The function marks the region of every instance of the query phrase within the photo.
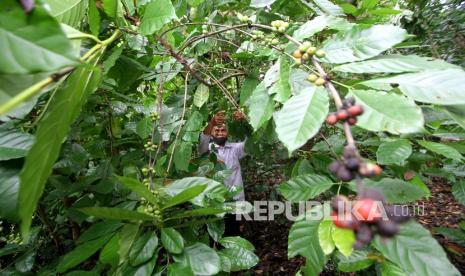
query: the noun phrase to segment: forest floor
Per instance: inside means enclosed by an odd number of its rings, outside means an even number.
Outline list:
[[[292,223],[283,217],[279,217],[273,221],[248,221],[243,224],[243,229],[242,236],[254,244],[256,252],[260,259],[259,263],[253,268],[246,272],[237,273],[236,275],[295,275],[301,265],[305,262],[304,258],[299,256],[288,260],[287,255],[287,236]],[[458,228],[458,223],[465,220],[465,206],[461,205],[456,201],[451,192],[451,186],[443,180],[435,178],[427,184],[431,192],[431,197],[427,200],[418,201],[418,205],[424,205],[424,215],[416,215],[415,219],[433,233],[434,238],[444,247],[451,261],[464,276],[465,274],[465,248],[434,232],[434,227],[445,227]],[[246,179],[253,181],[254,185],[246,185],[245,191],[247,200],[252,203],[257,200],[270,200],[277,197],[275,186],[283,181],[282,175],[279,171],[273,172],[261,177],[256,175],[256,171],[252,172],[245,171]],[[325,269],[320,275],[355,275],[355,273],[338,273],[334,267],[329,267],[329,262]]]

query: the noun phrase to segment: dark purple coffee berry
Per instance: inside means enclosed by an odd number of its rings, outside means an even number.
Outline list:
[[[372,240],[373,236],[372,230],[370,228],[367,224],[361,224],[358,229],[356,235],[357,242],[358,241],[360,241],[365,244],[369,243]]]
[[[346,163],[345,161],[346,168],[350,170],[351,171],[358,171],[359,166],[360,162],[360,160],[356,157],[352,157],[348,159],[347,159]]]
[[[335,174],[342,165],[340,161],[338,160],[333,161],[331,164],[330,164],[328,168],[329,168],[329,171]]]
[[[341,166],[337,171],[337,177],[342,181],[346,182],[351,181],[354,177],[354,176],[351,171],[350,171],[346,168],[343,166]]]
[[[398,224],[393,221],[389,220],[380,220],[377,224],[379,234],[384,237],[391,237],[395,236],[398,232],[399,231],[399,227]]]
[[[358,250],[362,249],[365,245],[363,242],[356,240],[356,241],[353,245],[353,249]]]
[[[342,195],[338,195],[331,200],[331,208],[335,211],[347,212],[350,211],[349,208],[349,202],[348,198]]]

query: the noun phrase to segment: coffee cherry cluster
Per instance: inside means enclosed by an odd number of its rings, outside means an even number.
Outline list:
[[[245,15],[240,14],[242,13],[237,13],[237,18],[238,18],[240,22],[247,23],[251,20],[250,19],[249,16]]]
[[[372,177],[381,175],[382,170],[381,167],[376,164],[364,162],[356,152],[355,148],[351,147],[345,147],[342,159],[333,161],[329,166],[329,170],[337,176],[341,180],[345,182],[351,181],[358,175],[364,177]]]
[[[326,82],[326,80],[325,79],[314,74],[310,74],[307,78],[308,81],[313,83],[317,86],[321,86],[325,84]]]
[[[157,221],[162,221],[162,213],[159,205],[158,205],[158,201],[156,202],[157,204],[152,204],[154,203],[148,202],[145,198],[141,198],[141,201],[142,205],[138,207],[138,210],[143,212],[149,215],[154,216]],[[155,197],[158,200],[160,194],[156,189],[152,189],[151,192]]]
[[[151,116],[151,120],[154,121],[158,120],[159,118],[159,116],[157,112],[153,112],[149,115]]]
[[[284,33],[289,26],[289,23],[281,20],[276,20],[271,22],[272,30],[276,32],[283,33]]]
[[[142,172],[145,176],[146,175],[149,173],[155,173],[155,168],[151,167],[145,167],[143,169],[142,167]]]
[[[399,229],[399,224],[408,221],[410,217],[408,214],[399,214],[399,209],[394,205],[387,205],[383,194],[374,189],[366,189],[360,196],[360,198],[352,204],[345,196],[338,195],[331,201],[332,215],[333,222],[336,227],[355,230],[356,236],[356,241],[353,245],[354,249],[361,249],[373,239],[374,235],[378,234],[382,237],[387,238],[392,237],[398,233]],[[384,216],[383,208],[387,216]]]
[[[292,56],[294,57],[295,61],[297,64],[301,64],[308,60],[314,55],[321,58],[325,56],[326,54],[324,51],[313,46],[310,42],[306,41],[300,45],[298,49],[293,52]]]
[[[340,109],[336,112],[330,113],[326,119],[326,123],[330,125],[335,125],[337,122],[342,121],[347,121],[350,125],[354,125],[358,122],[357,121],[356,117],[364,113],[363,107],[360,105],[356,105],[355,103],[355,99],[353,98],[348,98],[343,101],[343,105],[341,109]]]
[[[254,40],[263,39],[265,36],[263,32],[259,30],[253,30],[251,31],[252,35],[252,39]]]
[[[144,148],[148,151],[155,151],[158,147],[158,146],[154,144],[150,141],[148,141],[148,142],[144,144]]]

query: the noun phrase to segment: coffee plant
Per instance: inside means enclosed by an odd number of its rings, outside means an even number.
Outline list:
[[[282,198],[293,203],[311,200],[327,202],[308,210],[293,224],[288,234],[288,257],[302,256],[306,259],[298,274],[317,275],[330,266],[341,272],[371,271],[381,275],[460,275],[432,234],[407,213],[399,212],[403,205],[434,196],[425,183],[432,177],[446,178],[458,203],[465,204],[464,158],[465,146],[465,73],[462,67],[432,57],[415,55],[411,48],[420,43],[400,25],[411,12],[393,3],[365,0],[358,2],[308,0],[1,0],[0,5],[0,268],[5,275],[215,275],[251,269],[260,261],[251,242],[239,236],[225,236],[224,214],[242,214],[252,203],[232,200],[239,191],[228,190],[222,183],[232,173],[213,155],[198,155],[197,147],[200,134],[218,109],[230,114],[242,111],[247,121],[229,121],[230,140],[246,140],[247,163],[279,161],[286,166],[287,180],[276,188]],[[460,229],[441,228],[445,235],[459,236]]]

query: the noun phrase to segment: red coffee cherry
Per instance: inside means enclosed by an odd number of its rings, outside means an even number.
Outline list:
[[[352,105],[354,106],[350,106],[347,110],[351,116],[355,117],[362,114],[363,112],[364,111],[362,106],[360,105]]]
[[[340,228],[349,229],[357,229],[359,224],[357,220],[356,221],[350,213],[346,213],[339,215],[338,214],[336,211],[333,211],[332,214],[332,220],[335,226]]]
[[[357,201],[354,205],[352,209],[352,213],[356,219],[360,221],[369,222],[369,223],[379,221],[382,217],[380,207],[377,201],[375,201],[369,198],[365,198]]]
[[[334,125],[336,124],[338,120],[336,114],[332,113],[331,114],[330,113],[326,119],[326,123],[330,125]]]
[[[337,110],[336,116],[338,120],[344,120],[348,118],[350,114],[349,114],[347,110],[343,109],[342,109],[338,111]]]

